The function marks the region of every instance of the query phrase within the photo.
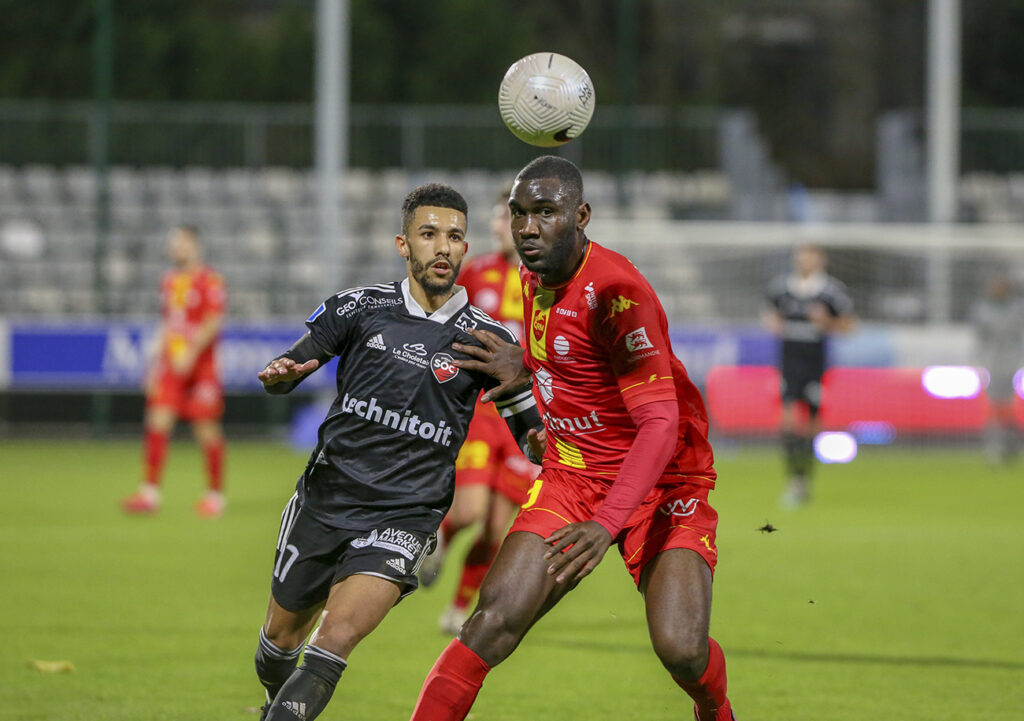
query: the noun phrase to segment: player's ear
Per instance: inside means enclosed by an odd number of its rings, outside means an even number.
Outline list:
[[[399,255],[405,259],[409,259],[409,250],[407,241],[404,235],[398,234],[395,238],[395,245]]]
[[[585,229],[588,224],[591,217],[591,207],[589,203],[585,202],[578,207],[576,214],[576,228],[581,231]]]

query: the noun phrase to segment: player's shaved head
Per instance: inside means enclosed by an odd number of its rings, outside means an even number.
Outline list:
[[[570,161],[558,156],[548,155],[538,157],[525,166],[516,177],[514,182],[517,184],[532,180],[555,178],[559,181],[561,187],[566,193],[566,199],[575,206],[582,204],[583,200],[583,182],[580,170]]]
[[[409,235],[410,226],[416,210],[421,207],[436,207],[453,209],[460,212],[468,218],[468,206],[462,195],[447,185],[435,183],[430,183],[418,187],[411,191],[403,201],[402,210],[402,235]]]

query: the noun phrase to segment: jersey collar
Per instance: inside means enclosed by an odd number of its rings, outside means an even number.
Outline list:
[[[459,310],[468,303],[468,294],[464,287],[456,286],[456,292],[437,310],[428,315],[425,311],[411,295],[408,277],[402,281],[400,285],[404,299],[406,310],[410,315],[434,321],[440,324],[446,323]]]

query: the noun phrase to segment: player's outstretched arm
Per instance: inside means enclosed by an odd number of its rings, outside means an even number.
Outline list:
[[[256,375],[269,394],[285,394],[290,392],[307,376],[328,360],[331,356],[318,346],[307,333],[286,352],[273,360],[261,371]]]
[[[502,397],[532,382],[531,374],[524,366],[522,360],[522,348],[516,344],[507,342],[494,333],[486,330],[470,329],[469,333],[482,343],[484,347],[453,343],[453,349],[470,356],[470,359],[457,359],[453,362],[459,367],[472,371],[478,371],[497,379],[499,384],[490,389],[481,397],[481,401],[486,402]]]

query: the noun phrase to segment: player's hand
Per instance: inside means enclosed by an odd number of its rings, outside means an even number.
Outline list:
[[[547,574],[556,576],[556,582],[561,583],[568,581],[574,584],[579,582],[599,564],[613,539],[607,530],[597,522],[587,521],[567,525],[555,531],[544,541],[553,547],[545,554],[545,559],[552,559]]]
[[[530,460],[535,463],[540,463],[544,456],[546,451],[547,444],[546,429],[536,430],[531,428],[527,433],[527,441],[530,448],[531,454],[533,456]]]
[[[826,305],[820,302],[814,302],[811,306],[808,312],[808,319],[820,329],[824,331],[829,330],[832,322],[832,317]]]
[[[316,369],[319,365],[318,359],[312,359],[302,364],[298,364],[290,358],[280,358],[273,361],[257,374],[258,379],[266,386],[271,386],[279,383],[297,380]]]
[[[472,371],[482,372],[498,380],[499,384],[485,393],[480,400],[485,403],[499,397],[510,391],[525,385],[531,381],[531,376],[522,363],[522,348],[515,344],[509,343],[490,331],[474,329],[469,329],[469,333],[484,345],[483,347],[453,343],[451,348],[472,357],[468,359],[455,359],[454,365]]]

